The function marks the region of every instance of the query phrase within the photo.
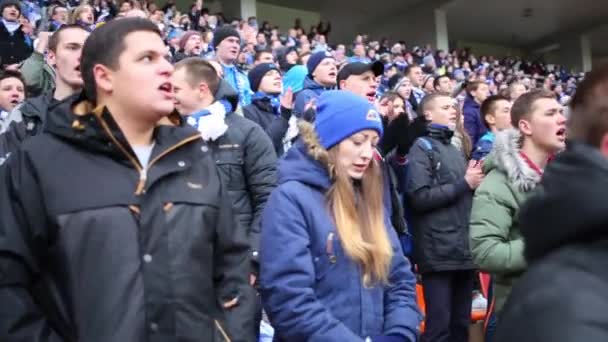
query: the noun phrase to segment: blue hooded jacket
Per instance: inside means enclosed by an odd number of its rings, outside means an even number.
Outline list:
[[[324,87],[320,84],[315,81],[308,76],[304,80],[303,90],[296,94],[295,98],[294,109],[294,113],[298,118],[302,118],[310,122],[314,121],[314,117],[303,117],[305,110],[306,104],[310,102],[311,100],[316,99],[325,91],[334,89],[334,87]]]
[[[470,94],[467,94],[463,106],[464,123],[464,127],[466,131],[469,135],[472,141],[472,144],[475,146],[480,138],[487,132],[487,129],[482,121],[480,113],[480,106],[473,98]]]
[[[260,290],[264,307],[276,332],[277,340],[294,341],[322,341],[327,342],[362,341],[366,336],[383,335],[397,336],[404,341],[415,341],[420,317],[416,302],[415,279],[409,263],[403,254],[395,232],[390,225],[390,219],[385,217],[386,228],[393,248],[393,260],[390,267],[389,285],[365,288],[362,282],[361,268],[345,254],[326,206],[325,194],[331,185],[327,169],[307,153],[307,148],[300,139],[288,152],[279,165],[279,185],[272,193],[263,213],[262,221]]]

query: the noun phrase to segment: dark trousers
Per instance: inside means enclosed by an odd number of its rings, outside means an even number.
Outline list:
[[[472,295],[474,279],[474,271],[452,271],[429,273],[422,274],[422,282],[424,289],[424,298],[426,305],[426,310],[425,331],[421,338],[421,342],[468,342],[469,334],[469,328],[471,320],[471,311]]]

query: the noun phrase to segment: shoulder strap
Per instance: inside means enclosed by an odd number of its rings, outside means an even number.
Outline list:
[[[418,140],[422,142],[421,143],[422,147],[424,148],[431,163],[431,169],[434,179],[436,176],[436,172],[438,168],[435,158],[435,155],[433,145],[431,141],[425,137],[419,137]]]

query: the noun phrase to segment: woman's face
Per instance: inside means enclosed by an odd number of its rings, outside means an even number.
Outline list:
[[[86,24],[90,25],[94,23],[94,19],[93,10],[90,6],[84,6],[79,16],[79,20]]]
[[[337,156],[336,160],[337,166],[346,171],[349,176],[354,179],[362,179],[366,171],[369,167],[373,160],[374,151],[378,143],[379,138],[378,133],[374,130],[364,130],[354,134],[337,145]]]
[[[389,109],[388,114],[388,118],[389,122],[393,120],[405,112],[405,105],[404,100],[400,97],[396,97],[392,102]]]
[[[401,85],[397,90],[397,91],[401,97],[405,99],[409,99],[412,89],[411,81],[408,79],[404,79]]]

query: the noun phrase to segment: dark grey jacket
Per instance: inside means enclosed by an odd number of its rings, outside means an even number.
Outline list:
[[[251,248],[251,256],[257,267],[257,260],[259,252],[260,226],[261,215],[270,193],[276,186],[276,177],[277,160],[273,145],[270,139],[261,127],[252,121],[234,113],[228,113],[225,119],[225,123],[228,127],[227,131],[216,140],[209,143],[222,178],[232,199],[235,213],[242,226],[247,228],[249,232]],[[227,82],[222,80],[216,95],[216,99],[226,99],[234,104],[239,95]]]
[[[281,107],[279,116],[275,114],[271,105],[269,99],[254,99],[251,104],[243,108],[244,116],[262,127],[265,132],[270,138],[274,146],[275,151],[278,157],[282,156],[284,152],[284,144],[283,139],[289,127],[289,121],[293,112],[285,107]]]
[[[255,326],[229,331],[224,323],[233,313],[224,311],[220,303],[239,296],[240,304],[247,300],[251,289],[247,283],[249,265],[247,236],[234,220],[229,198],[216,168],[199,133],[188,127],[159,127],[154,134],[155,143],[150,161],[144,171],[122,133],[108,112],[74,114],[71,109],[74,99],[69,99],[48,115],[44,133],[26,140],[18,151],[14,152],[0,172],[0,289],[0,341],[98,341],[163,342],[226,341],[228,333],[248,342],[253,337],[245,335]]]
[[[446,128],[438,128],[431,125],[429,129],[429,135],[425,138],[432,146],[432,150],[428,149],[423,140],[418,139],[411,148],[408,156],[409,166],[406,187],[408,201],[408,207],[412,209],[412,221],[414,241],[414,258],[421,273],[431,272],[474,269],[469,244],[469,221],[472,204],[472,191],[464,179],[467,167],[467,163],[463,155],[450,143],[453,133]]]

